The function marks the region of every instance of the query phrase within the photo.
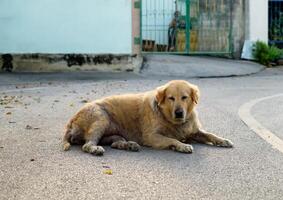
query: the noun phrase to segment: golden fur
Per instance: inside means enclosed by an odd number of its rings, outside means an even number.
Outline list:
[[[193,149],[191,145],[185,143],[192,140],[202,143],[225,147],[232,147],[233,143],[228,140],[207,132],[201,129],[201,125],[198,119],[195,107],[199,99],[199,90],[197,86],[182,80],[171,81],[164,85],[152,91],[138,94],[117,95],[97,100],[87,104],[77,113],[73,116],[67,125],[63,141],[63,146],[64,150],[68,150],[72,144],[83,144],[82,150],[89,153],[100,155],[104,154],[104,149],[98,144],[105,145],[110,145],[114,148],[135,151],[140,151],[140,145],[149,146],[158,149],[172,149],[180,152],[191,153]]]

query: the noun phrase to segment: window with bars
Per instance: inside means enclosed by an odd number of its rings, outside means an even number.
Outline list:
[[[283,48],[283,0],[269,0],[269,42],[271,45],[275,45],[281,48]]]

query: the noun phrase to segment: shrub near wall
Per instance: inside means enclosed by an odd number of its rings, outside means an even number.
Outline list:
[[[253,55],[257,62],[258,62],[269,67],[278,65],[279,64],[278,62],[282,57],[283,59],[283,50],[278,48],[274,46],[269,46],[265,43],[261,41],[258,41],[255,43]]]

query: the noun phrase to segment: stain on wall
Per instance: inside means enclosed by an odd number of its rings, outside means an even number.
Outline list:
[[[99,55],[81,54],[60,54],[56,55],[50,54],[24,54],[19,57],[24,60],[44,60],[49,63],[54,63],[62,61],[66,62],[66,63],[68,67],[77,66],[82,66],[86,64],[91,65],[107,64],[109,65],[114,64],[115,61],[119,61],[126,60],[128,59],[129,55],[123,55],[103,54]],[[138,55],[133,55],[134,58]]]
[[[13,68],[13,62],[12,64],[13,58],[14,57],[10,54],[3,54],[2,57],[2,70],[8,72],[12,72]]]
[[[67,63],[68,67],[70,67],[74,65],[82,66],[82,65],[86,63],[85,57],[81,54],[67,54],[63,56],[63,58]]]
[[[113,59],[114,59],[114,56],[113,55],[109,55],[103,56],[97,55],[99,56],[95,56],[93,59],[93,63],[96,64],[101,64],[105,63],[107,64],[111,64]]]
[[[6,54],[0,55],[0,63],[2,63],[2,71],[39,71],[48,71],[52,68],[57,70],[54,71],[64,71],[89,70],[100,70],[129,71],[133,71],[140,62],[141,57],[137,55],[131,55],[123,54],[125,55],[102,54],[46,54],[35,53],[31,54]]]

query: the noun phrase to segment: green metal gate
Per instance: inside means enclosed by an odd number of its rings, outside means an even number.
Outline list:
[[[232,0],[141,0],[141,44],[142,52],[147,52],[191,54],[228,54],[232,53]]]

